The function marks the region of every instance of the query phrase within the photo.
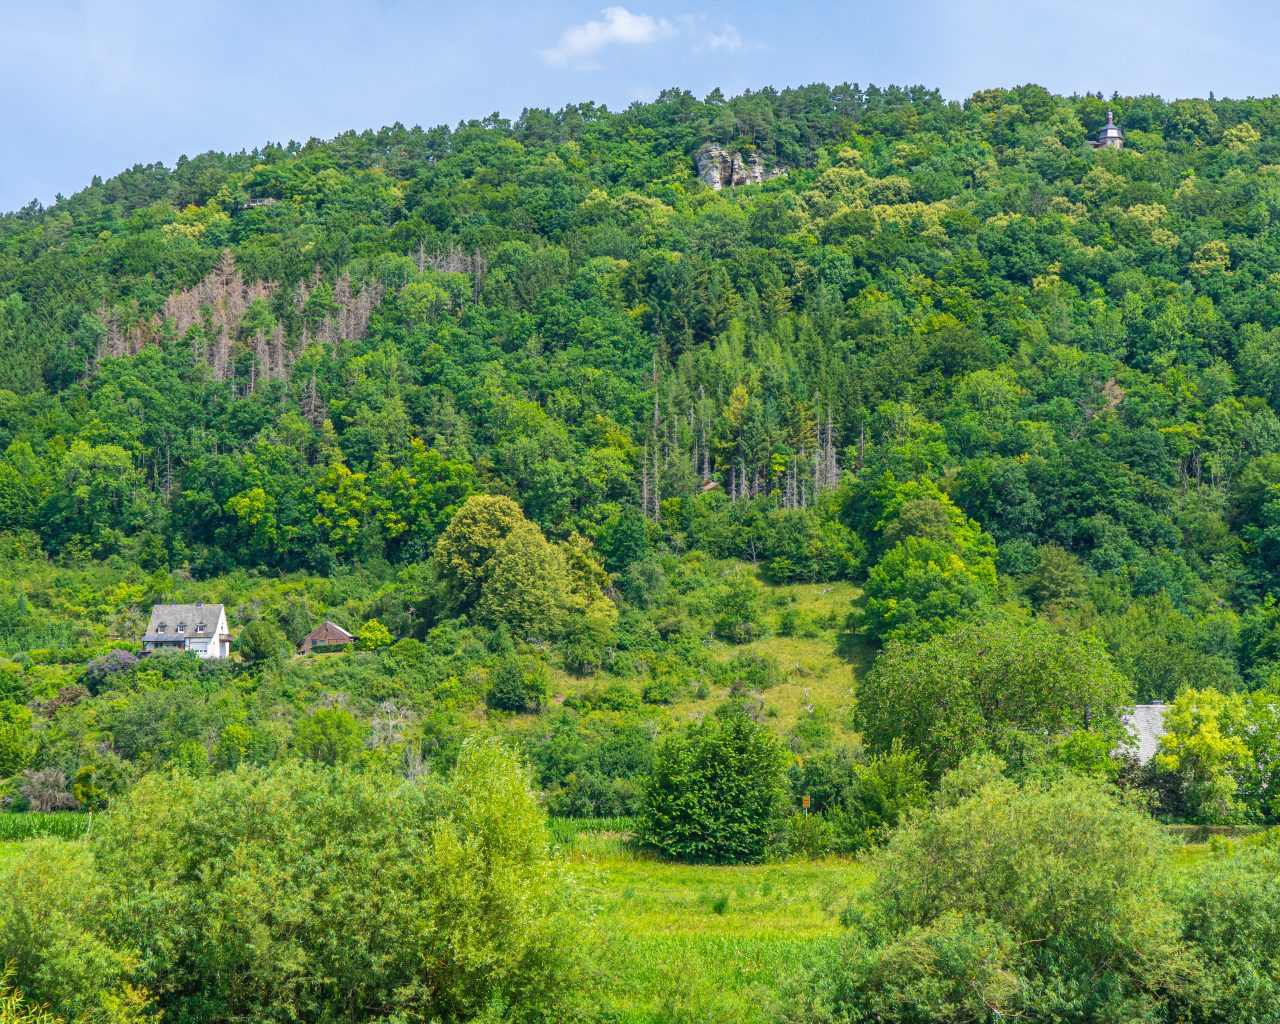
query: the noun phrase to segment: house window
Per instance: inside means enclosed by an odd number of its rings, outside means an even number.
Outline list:
[[[181,633],[185,632],[186,627],[185,623],[180,622],[177,626],[177,632]]]
[[[167,628],[167,624],[163,622],[159,622],[157,629],[157,633],[162,634],[166,632]]]
[[[206,623],[202,622],[197,624],[196,631],[199,633],[204,633],[206,630]]]

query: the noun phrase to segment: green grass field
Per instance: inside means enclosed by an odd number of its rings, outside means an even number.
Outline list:
[[[839,937],[839,915],[868,874],[858,863],[844,859],[733,867],[696,866],[667,863],[633,850],[617,835],[582,833],[569,846],[568,855],[597,906],[596,927],[603,948],[600,996],[608,1019],[631,1024],[677,1024],[681,1022],[753,1022],[768,1019],[767,1010],[787,976],[799,974],[805,963]]]

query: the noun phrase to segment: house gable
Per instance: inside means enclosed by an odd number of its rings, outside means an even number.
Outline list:
[[[228,656],[230,639],[224,605],[197,602],[193,604],[163,604],[153,606],[147,628],[142,640],[144,652],[169,649],[189,651],[203,657],[224,658]]]
[[[305,654],[314,648],[323,647],[345,646],[355,643],[355,636],[343,628],[332,622],[327,620],[303,638],[299,646],[300,651]]]

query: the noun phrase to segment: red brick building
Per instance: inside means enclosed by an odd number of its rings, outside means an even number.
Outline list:
[[[299,647],[299,654],[310,654],[315,647],[338,647],[349,646],[355,642],[355,637],[343,628],[326,620],[323,624],[304,637]]]

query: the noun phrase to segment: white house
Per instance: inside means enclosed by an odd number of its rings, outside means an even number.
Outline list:
[[[226,658],[229,653],[230,636],[224,606],[220,604],[166,604],[153,606],[146,633],[142,639],[144,654],[161,650],[176,650],[190,652],[204,658]]]

